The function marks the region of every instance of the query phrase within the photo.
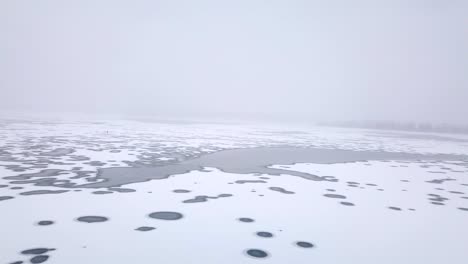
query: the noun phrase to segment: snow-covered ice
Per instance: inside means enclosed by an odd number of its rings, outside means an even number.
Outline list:
[[[50,263],[331,263],[465,263],[468,258],[468,231],[464,226],[468,221],[468,139],[459,135],[435,135],[317,127],[299,127],[285,129],[277,126],[123,121],[61,122],[18,120],[3,120],[0,126],[0,233],[3,239],[0,249],[0,263],[29,262],[35,255]],[[156,219],[149,214],[169,211],[169,216],[182,215],[173,220]],[[161,173],[162,168],[170,168],[168,177],[141,178],[143,174]],[[115,186],[106,175],[126,178]],[[103,217],[96,222],[79,221],[79,217]],[[40,254],[22,254],[25,249],[43,249]],[[346,156],[334,157],[331,162],[323,157],[332,153]],[[39,225],[39,221],[52,221],[51,225]],[[242,222],[239,218],[251,218],[253,222]],[[256,150],[262,150],[262,156],[255,157]],[[365,160],[352,158],[364,156]]]

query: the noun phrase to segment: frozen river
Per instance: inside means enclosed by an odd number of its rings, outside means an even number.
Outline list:
[[[289,263],[465,263],[468,258],[468,231],[465,226],[468,221],[468,137],[459,135],[444,135],[301,126],[284,128],[277,126],[163,122],[104,121],[0,120],[0,233],[3,237],[0,249],[0,263]]]

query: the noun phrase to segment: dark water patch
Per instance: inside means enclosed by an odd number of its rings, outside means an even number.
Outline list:
[[[180,189],[176,189],[172,191],[175,193],[187,193],[192,192],[190,190]]]
[[[136,190],[128,188],[120,188],[112,187],[107,189],[109,189],[109,190],[121,193],[137,192],[136,191]]]
[[[464,211],[468,211],[468,208],[459,207],[458,209]]]
[[[55,156],[55,157],[68,155],[74,152],[76,152],[72,149],[62,148],[58,148],[51,151],[43,152],[39,153],[40,156]]]
[[[269,255],[268,254],[266,251],[258,249],[250,249],[246,251],[246,254],[252,257],[257,258],[265,258]]]
[[[269,187],[268,189],[272,190],[273,191],[279,192],[285,194],[295,194],[295,192],[289,191],[281,187]]]
[[[346,199],[346,196],[337,194],[324,194],[323,196],[327,197],[327,198],[342,199]]]
[[[217,196],[209,196],[203,195],[195,196],[195,198],[189,199],[188,200],[184,200],[183,203],[194,203],[207,202],[209,198],[210,199],[216,199],[221,198],[230,197],[233,195],[231,194],[221,194]]]
[[[23,192],[19,194],[21,195],[27,196],[32,195],[37,195],[54,194],[59,194],[67,192],[69,192],[69,190],[34,190],[36,191],[33,191]]]
[[[44,169],[48,167],[47,165],[32,165],[34,166],[30,166],[29,169],[37,168],[42,169]]]
[[[435,198],[430,198],[427,200],[438,202],[443,202],[449,200],[449,199],[442,197],[433,197]]]
[[[312,243],[303,241],[297,241],[299,242],[294,243],[298,246],[302,248],[312,248],[315,246]]]
[[[184,217],[183,216],[181,213],[168,211],[163,211],[159,212],[154,212],[148,215],[151,218],[163,220],[178,220]]]
[[[8,263],[10,264],[21,264],[25,262],[22,261],[15,261],[13,262]]]
[[[432,197],[427,199],[433,202],[430,202],[437,205],[443,205],[442,201],[443,202],[450,200],[449,199],[440,195],[436,194],[429,194],[427,195]]]
[[[237,219],[241,222],[248,223],[254,222],[255,220],[251,218],[242,217],[242,218]]]
[[[45,169],[35,173],[22,174],[14,176],[8,176],[3,178],[7,180],[11,180],[11,183],[20,184],[33,184],[39,186],[53,186],[69,188],[75,187],[75,184],[70,180],[62,179],[58,179],[55,177],[62,175],[71,173],[70,171],[57,169]],[[77,175],[69,178],[72,179],[76,179],[85,177],[89,177],[94,173],[91,171],[74,171],[72,172]],[[88,181],[92,181],[92,178],[87,178]]]
[[[49,256],[47,255],[40,255],[36,256],[30,259],[30,262],[34,264],[42,263],[48,260],[49,258]]]
[[[7,200],[12,199],[15,197],[11,196],[0,196],[0,201],[4,201]]]
[[[402,209],[398,207],[397,207],[389,206],[391,207],[387,207],[387,208],[392,210],[401,211]]]
[[[465,194],[463,192],[457,191],[449,191],[449,193],[456,194]]]
[[[70,155],[69,158],[69,160],[74,161],[83,161],[90,160],[90,158],[85,156],[79,155]]]
[[[99,216],[81,216],[83,217],[78,217],[76,220],[80,222],[91,223],[96,223],[109,221],[107,217]]]
[[[443,179],[434,179],[429,181],[425,181],[428,183],[437,184],[441,184],[447,181],[456,181],[456,179],[450,178],[445,178]]]
[[[110,194],[114,192],[111,191],[95,191],[91,193],[101,195],[104,194]]]
[[[156,229],[157,228],[146,226],[141,226],[143,227],[139,227],[134,230],[146,232],[149,231]]]
[[[0,185],[0,188],[5,188],[9,186],[10,185]]]
[[[360,183],[359,182],[349,181],[345,183],[348,183],[346,184],[353,185],[359,185]]]
[[[335,177],[329,176],[321,176],[280,168],[269,168],[274,164],[282,164],[289,165],[297,163],[305,163],[328,164],[353,162],[369,160],[460,160],[466,157],[462,155],[430,154],[414,154],[398,152],[368,151],[360,151],[329,149],[282,147],[265,147],[261,148],[252,148],[227,150],[203,155],[197,158],[181,161],[176,160],[166,164],[157,166],[145,166],[141,164],[137,167],[102,168],[98,170],[97,178],[105,181],[91,183],[82,185],[79,187],[92,188],[120,186],[126,184],[138,182],[142,182],[154,179],[165,179],[172,175],[177,175],[186,173],[195,170],[200,170],[204,167],[214,167],[228,173],[245,174],[251,174],[258,173],[272,175],[288,175],[300,177],[310,180],[319,181],[329,181],[334,182],[338,181]]]
[[[234,182],[238,184],[253,183],[267,183],[266,181],[260,180],[238,180]]]
[[[466,197],[459,197],[463,199],[468,199],[468,197],[464,196]]]
[[[21,254],[30,255],[40,255],[46,253],[50,251],[54,251],[56,249],[52,248],[32,248],[34,249],[30,249],[21,251]]]
[[[350,202],[340,202],[340,204],[347,206],[355,206],[355,204]]]
[[[261,179],[271,179],[268,177],[258,177]]]
[[[326,189],[326,191],[333,192],[337,191],[334,189]]]
[[[371,183],[367,183],[364,185],[371,186],[377,186],[379,185]]]
[[[256,235],[260,237],[266,238],[270,238],[273,237],[273,234],[269,232],[261,231],[259,232],[257,232]]]
[[[54,221],[48,220],[42,220],[41,222],[40,220],[37,224],[41,226],[46,226],[54,224]]]
[[[83,163],[88,165],[97,167],[106,165],[106,163],[101,161],[88,161],[90,162],[85,162]]]
[[[24,189],[24,187],[12,187],[9,189],[14,190]]]

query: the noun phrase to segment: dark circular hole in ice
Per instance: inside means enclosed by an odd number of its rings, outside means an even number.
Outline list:
[[[250,256],[257,258],[264,258],[268,256],[268,253],[262,250],[258,249],[250,249],[245,252]]]
[[[176,189],[172,191],[175,193],[187,193],[192,192],[190,190],[180,189]]]
[[[303,248],[311,248],[315,246],[311,243],[303,241],[299,241],[295,243],[297,244],[296,245]]]
[[[134,230],[140,231],[144,231],[142,232],[154,230],[156,228],[147,226],[141,226],[143,227],[139,227]]]
[[[92,223],[103,222],[108,221],[108,219],[107,217],[99,216],[82,216],[77,218],[77,221],[81,222]]]
[[[254,222],[254,219],[242,217],[242,218],[237,219],[241,222],[250,223],[250,222]]]
[[[346,199],[346,196],[337,194],[324,194],[323,196],[327,197],[328,198],[342,199]]]
[[[100,194],[98,195],[106,194],[110,194],[114,192],[108,191],[95,191],[91,193],[96,194]]]
[[[261,231],[259,232],[257,232],[256,235],[260,237],[266,238],[270,238],[273,237],[273,234],[269,232]]]
[[[2,201],[12,199],[15,197],[11,196],[0,196],[0,201]]]
[[[38,263],[42,263],[48,260],[49,256],[47,255],[40,255],[36,256],[30,259],[30,262],[35,264]]]
[[[43,221],[39,221],[37,224],[41,226],[45,226],[54,224],[54,222],[49,220],[41,220]]]
[[[38,255],[46,253],[46,252],[55,250],[56,249],[42,248],[32,248],[34,249],[30,249],[21,251],[21,254],[29,255],[30,254],[34,255]]]
[[[149,217],[156,219],[167,220],[178,220],[182,218],[184,216],[180,213],[176,212],[164,211],[160,211],[162,212],[154,212],[150,214],[149,213]]]

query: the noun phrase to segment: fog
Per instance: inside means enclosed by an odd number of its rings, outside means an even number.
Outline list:
[[[333,1],[259,0],[214,1],[98,0],[61,1],[57,0],[1,0],[0,6],[0,111],[25,111],[76,112],[98,114],[164,116],[247,117],[318,120],[384,120],[465,123],[468,115],[468,1],[402,1]]]

